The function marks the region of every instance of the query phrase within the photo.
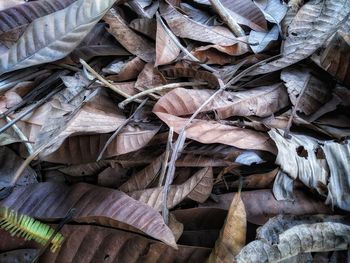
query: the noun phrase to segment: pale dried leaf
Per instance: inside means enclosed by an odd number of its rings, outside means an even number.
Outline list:
[[[160,22],[159,22],[157,18],[157,23],[156,44],[156,57],[155,66],[157,66],[169,64],[175,60],[179,55],[180,53],[180,49],[175,43],[164,29]]]
[[[156,23],[155,19],[143,18],[136,18],[130,22],[129,27],[140,33],[141,33],[149,37],[154,40],[156,40],[157,23]]]
[[[279,70],[304,59],[311,55],[339,28],[350,13],[350,1],[346,0],[324,0],[326,1],[313,0],[302,6],[291,24],[289,28],[289,34],[285,40],[282,52],[282,57],[276,60],[260,66],[249,74],[253,75],[266,73]]]
[[[236,38],[234,34],[230,30],[225,27],[221,26],[208,26],[199,23],[193,20],[177,11],[174,7],[170,5],[162,4],[160,7],[161,14],[164,18],[172,31],[177,36],[183,38],[187,38],[203,42],[210,42],[208,43],[223,45],[223,46],[232,45],[236,43],[240,40],[245,40],[245,38]]]
[[[214,111],[220,119],[225,119],[234,116],[253,116],[265,117],[270,115],[287,106],[289,102],[285,87],[281,84],[275,84],[277,85],[259,87],[245,91],[233,92],[225,91],[219,96],[213,99],[207,106],[203,108],[202,112],[209,112]],[[170,114],[177,116],[183,116],[192,114],[216,91],[212,90],[196,90],[190,89],[178,88],[171,91],[159,99],[153,109],[156,113],[160,112]]]
[[[245,207],[240,195],[241,194],[236,194],[231,204],[229,209],[228,214],[223,227],[221,230],[220,235],[210,256],[209,261],[211,263],[218,262],[230,262],[234,261],[234,257],[238,254],[245,244],[247,227]]]
[[[46,16],[36,19],[26,30],[16,44],[11,47],[8,51],[0,56],[0,74],[31,66],[54,61],[63,58],[76,48],[83,39],[114,3],[117,0],[78,0],[66,8]]]
[[[251,42],[250,46],[254,53],[259,53],[265,50],[265,48],[269,45],[271,41],[274,41],[278,39],[279,35],[279,30],[277,25],[275,25],[270,31],[266,32],[258,32],[253,30],[251,31],[248,40],[250,44]]]
[[[249,27],[254,30],[261,32],[267,30],[267,24],[265,18],[263,14],[259,9],[252,1],[240,0],[220,0],[221,3],[228,9],[230,14],[235,20],[239,24],[245,25]]]
[[[204,202],[209,196],[211,192],[213,184],[213,177],[212,168],[203,168],[200,170],[184,183],[180,185],[172,185],[169,190],[167,207],[170,209],[177,205],[187,197],[192,197],[196,201],[200,202]],[[163,210],[162,209],[163,203],[163,187],[159,187],[138,191],[130,192],[129,195],[135,199],[145,203],[150,206],[159,211]]]
[[[294,180],[282,171],[280,169],[276,176],[273,186],[273,193],[276,199],[276,200],[280,201],[284,200],[289,201],[294,201],[293,194]]]
[[[186,128],[186,137],[202,143],[221,143],[243,149],[251,149],[268,151],[274,153],[275,149],[268,137],[264,134],[251,130],[225,125],[215,121],[208,121],[196,119]],[[187,123],[188,119],[178,117],[165,113],[159,112],[155,112],[158,117],[166,123],[169,127],[173,127],[175,132],[179,133],[186,123]]]
[[[287,5],[282,1],[278,0],[254,0],[255,4],[259,7],[264,14],[266,19],[270,22],[278,25],[281,22],[285,15],[288,9]]]

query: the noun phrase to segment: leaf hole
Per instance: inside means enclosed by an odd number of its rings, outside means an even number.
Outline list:
[[[296,148],[296,151],[298,155],[299,156],[304,158],[307,159],[308,155],[308,151],[302,146],[300,146]]]
[[[294,36],[298,36],[298,34],[294,32],[291,32],[291,35]]]
[[[104,260],[107,260],[110,256],[107,254],[104,256]]]
[[[319,147],[315,149],[315,154],[317,159],[325,159],[325,154],[323,150],[321,150],[323,149]]]

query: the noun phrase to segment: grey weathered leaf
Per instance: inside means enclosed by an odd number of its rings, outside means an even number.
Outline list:
[[[294,200],[293,194],[294,180],[282,171],[280,169],[275,178],[275,180],[273,186],[273,191],[275,198],[279,201],[283,200],[292,201]]]
[[[266,19],[270,22],[274,23],[278,25],[279,25],[282,20],[284,17],[288,9],[287,5],[282,1],[278,0],[254,0],[255,4],[259,7],[264,14]]]
[[[285,231],[279,235],[279,240],[277,244],[271,244],[263,240],[257,240],[250,243],[242,249],[238,256],[236,257],[237,263],[260,262],[258,263],[269,262],[277,262],[298,255],[299,253],[332,251],[337,250],[346,250],[350,243],[350,226],[344,224],[331,222],[324,222],[326,223],[303,224],[295,226]]]
[[[16,44],[11,47],[8,51],[0,56],[0,74],[11,71],[60,59],[64,57],[77,47],[82,40],[115,2],[117,0],[78,0],[66,8],[57,12],[51,14],[37,19],[28,27]]]
[[[302,60],[310,56],[339,28],[350,13],[350,1],[346,0],[327,0],[323,1],[317,0],[312,0],[302,6],[290,25],[289,30],[289,34],[286,39],[282,52],[282,57],[266,64],[260,66],[249,74],[253,75],[276,71]]]
[[[270,31],[266,32],[259,32],[252,30],[249,35],[248,42],[251,43],[250,46],[254,53],[259,53],[263,51],[268,45],[271,41],[277,40],[279,36],[279,30],[277,25],[275,25]]]
[[[286,87],[287,86],[290,99],[293,105],[295,105],[298,98],[299,100],[297,111],[301,112],[307,115],[311,115],[324,105],[328,101],[330,100],[331,94],[331,88],[329,84],[325,81],[323,81],[317,77],[316,78],[317,74],[306,68],[299,67],[285,68],[281,73],[281,78],[285,83]],[[304,88],[304,91],[302,95],[301,93]],[[300,94],[302,97],[299,98]]]

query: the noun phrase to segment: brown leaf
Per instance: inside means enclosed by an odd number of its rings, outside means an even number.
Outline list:
[[[132,30],[128,26],[117,10],[117,9],[112,8],[106,14],[103,19],[109,26],[108,30],[118,41],[120,43],[131,53],[137,56],[146,62],[150,62],[154,60],[154,56],[155,52],[154,46],[145,39],[137,34]]]
[[[240,194],[236,194],[231,203],[225,223],[220,233],[220,235],[210,256],[209,262],[233,262],[234,258],[240,251],[245,244],[246,240],[247,223],[246,220],[246,213],[244,205],[240,196]]]
[[[198,202],[204,202],[209,196],[211,192],[213,184],[213,179],[212,168],[203,168],[200,170],[184,183],[180,185],[172,185],[169,190],[167,208],[172,208],[188,197]],[[160,211],[162,210],[163,202],[163,187],[158,187],[149,189],[131,192],[128,194],[135,199],[145,203],[157,210]]]
[[[266,73],[278,70],[293,64],[302,60],[313,54],[338,28],[344,21],[350,12],[350,2],[346,0],[327,0],[323,1],[312,1],[303,5],[289,26],[288,35],[284,43],[282,53],[282,57],[276,60],[260,66],[249,74],[253,75]]]
[[[56,220],[64,218],[70,208],[76,208],[73,220],[80,223],[97,223],[101,225],[130,230],[138,230],[152,237],[160,240],[171,246],[176,247],[175,241],[170,229],[165,225],[163,220],[159,213],[142,203],[134,200],[125,194],[119,191],[87,184],[81,183],[70,187],[66,185],[57,183],[40,183],[22,187],[17,187],[9,197],[1,201],[1,204],[12,209],[16,210],[20,213],[25,214],[40,219]]]
[[[138,90],[142,91],[148,89],[152,87],[159,86],[160,86],[167,83],[164,77],[161,73],[157,68],[155,68],[153,63],[147,63],[139,75],[135,84],[135,86]]]
[[[129,192],[146,189],[158,176],[164,160],[165,156],[164,154],[163,154],[158,157],[152,161],[149,165],[137,173],[132,176],[129,180],[119,187],[119,191],[120,190],[124,192]]]
[[[154,40],[156,40],[157,23],[156,23],[155,19],[143,18],[136,18],[130,22],[129,27],[140,33],[141,33],[149,37]]]
[[[255,191],[250,191],[242,192],[241,196],[246,209],[247,217],[248,221],[255,224],[261,225],[267,222],[270,218],[280,214],[302,215],[321,214],[333,214],[331,207],[325,205],[323,201],[319,200],[313,196],[308,195],[305,191],[294,190],[295,198],[295,202],[283,201],[277,201],[274,197],[271,190],[257,190]],[[228,210],[236,193],[229,193],[227,194],[218,195],[218,203],[208,201],[200,206],[204,207],[219,208]]]
[[[208,121],[196,119],[186,128],[186,137],[205,144],[212,143],[220,143],[244,149],[252,149],[269,151],[275,154],[275,149],[268,137],[264,134],[252,130],[235,127],[221,124],[215,121]],[[154,113],[170,127],[173,127],[175,132],[179,133],[182,128],[187,123],[187,119],[178,117],[162,112],[156,112]]]
[[[169,64],[175,60],[179,55],[180,53],[180,49],[170,37],[167,32],[163,29],[163,27],[159,21],[157,19],[157,23],[156,44],[156,57],[155,66],[157,66]]]
[[[215,111],[219,119],[225,119],[234,116],[249,116],[253,115],[261,117],[265,117],[270,115],[287,106],[289,102],[287,93],[283,85],[279,84],[275,84],[277,85],[256,88],[245,91],[233,92],[224,91],[221,95],[216,97],[207,106],[203,108],[202,112],[206,112]],[[154,112],[160,112],[170,114],[177,116],[183,116],[192,114],[208,99],[212,96],[215,91],[211,90],[193,90],[181,88],[178,88],[169,92],[161,98],[157,102],[153,109]]]
[[[66,237],[66,241],[60,250],[55,253],[48,252],[43,255],[39,262],[44,262],[61,263],[65,262],[86,263],[109,262],[145,262],[149,263],[154,262],[162,262],[166,263],[177,262],[181,263],[190,262],[204,262],[210,253],[210,249],[195,247],[181,246],[176,250],[159,242],[131,233],[119,230],[100,227],[96,226],[72,225],[65,225],[61,232]]]
[[[246,37],[237,38],[232,34],[230,30],[225,27],[221,26],[208,26],[199,23],[183,15],[179,12],[171,5],[162,4],[160,7],[161,14],[164,18],[172,31],[177,36],[183,38],[187,38],[202,42],[208,42],[213,44],[217,44],[225,46],[232,45],[240,41],[246,40]]]
[[[137,77],[143,69],[145,65],[145,64],[139,57],[135,57],[126,63],[120,70],[117,75],[111,75],[105,78],[108,80],[115,81],[123,81],[130,80],[138,78]]]

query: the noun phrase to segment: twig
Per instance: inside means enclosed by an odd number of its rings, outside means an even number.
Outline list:
[[[133,118],[136,114],[146,103],[148,99],[145,99],[137,108],[131,116],[122,123],[114,133],[113,133],[104,146],[98,157],[96,161],[100,161],[102,159],[103,155],[105,152],[107,148],[113,140],[120,132]]]
[[[293,119],[296,114],[297,109],[300,101],[303,95],[310,80],[311,75],[309,74],[308,74],[301,91],[300,92],[298,97],[294,106],[290,117],[288,121],[287,126],[284,131],[284,137],[287,138],[289,137],[290,130],[292,123]]]
[[[62,83],[60,86],[59,84],[59,89],[51,91],[51,92],[42,99],[30,106],[26,110],[22,112],[15,118],[9,122],[4,126],[0,128],[0,134],[7,130],[9,128],[24,117],[30,113],[35,109],[46,103],[48,99],[55,95],[60,89],[63,85]]]
[[[97,72],[91,67],[82,59],[80,59],[80,63],[96,78],[101,81],[104,85],[105,86],[109,88],[118,94],[124,97],[125,98],[129,98],[130,96],[130,95],[124,92],[116,87],[105,79]],[[137,101],[140,103],[141,103],[141,101]]]
[[[214,10],[219,14],[221,18],[227,25],[231,30],[237,37],[244,36],[245,36],[245,32],[243,30],[233,18],[227,10],[222,4],[220,1],[221,0],[210,0],[210,2]]]
[[[12,128],[14,131],[23,142],[24,140],[24,143],[29,154],[30,156],[34,151],[32,144],[28,142],[28,138],[27,138],[16,124],[14,124],[13,123]],[[10,117],[7,116],[5,117],[7,122],[8,123],[12,121]]]
[[[123,101],[118,104],[119,108],[124,109],[126,105],[135,100],[151,93],[157,92],[168,89],[172,89],[185,86],[194,86],[205,85],[208,83],[206,82],[184,82],[180,83],[172,83],[160,86],[159,86],[145,90],[135,95],[134,95]]]
[[[201,64],[199,59],[198,59],[193,55],[184,47],[173,33],[165,24],[160,16],[158,12],[156,14],[157,21],[159,21],[161,25],[164,30],[175,44],[180,48],[182,52],[183,52],[191,59],[196,62],[199,62],[202,67],[207,70],[213,73],[217,72],[218,71],[209,66],[205,64]]]
[[[163,184],[164,179],[168,163],[171,150],[172,143],[173,139],[173,135],[174,131],[173,127],[170,127],[168,137],[166,149],[165,154],[162,165],[161,173],[160,174],[158,186],[161,187]]]
[[[168,171],[167,171],[165,184],[163,190],[163,204],[162,213],[164,220],[164,221],[167,225],[169,222],[169,211],[167,206],[168,202],[168,195],[170,186],[173,181],[175,170],[175,163],[178,157],[178,153],[182,151],[183,149],[186,137],[186,133],[184,129],[183,129],[175,143],[175,144],[168,167]]]

